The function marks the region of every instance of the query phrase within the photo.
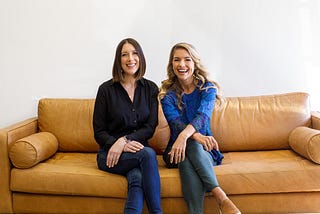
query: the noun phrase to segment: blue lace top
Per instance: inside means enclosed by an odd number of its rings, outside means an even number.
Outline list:
[[[214,105],[216,94],[216,89],[212,87],[214,83],[206,82],[204,86],[205,90],[201,90],[197,87],[192,93],[188,94],[183,94],[182,99],[182,111],[178,107],[178,103],[176,94],[172,91],[168,91],[164,98],[161,101],[162,106],[164,114],[169,124],[171,133],[170,139],[166,150],[165,155],[170,151],[173,144],[177,138],[180,132],[184,130],[187,125],[190,124],[195,128],[197,132],[207,136],[212,136],[212,132],[210,126],[210,122]],[[221,164],[223,156],[219,151],[213,150],[210,153],[217,164]]]

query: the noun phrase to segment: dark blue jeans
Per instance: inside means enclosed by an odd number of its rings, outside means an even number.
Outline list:
[[[124,213],[129,214],[142,213],[144,197],[148,207],[149,213],[162,213],[161,207],[160,192],[160,178],[158,168],[158,164],[155,151],[149,147],[145,147],[137,153],[130,153],[126,152],[122,153],[119,160],[117,165],[112,168],[107,167],[106,164],[107,152],[101,149],[99,151],[97,157],[98,169],[108,172],[123,175],[127,177],[128,183],[128,193]]]

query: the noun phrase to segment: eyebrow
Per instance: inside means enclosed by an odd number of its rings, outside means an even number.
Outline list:
[[[121,53],[127,53],[134,52],[138,52],[138,51],[134,49],[135,50],[127,51],[121,51]]]
[[[180,57],[174,56],[173,59],[181,59],[179,58],[188,59],[192,59],[192,57],[188,56],[184,57]]]

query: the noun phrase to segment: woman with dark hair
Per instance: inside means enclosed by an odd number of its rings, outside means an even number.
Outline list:
[[[131,38],[128,38],[121,41],[117,46],[112,73],[112,78],[99,86],[95,102],[93,118],[94,137],[100,147],[97,156],[98,169],[108,172],[126,176],[128,183],[128,194],[124,210],[124,213],[142,213],[144,198],[148,207],[149,213],[162,213],[160,202],[160,178],[158,170],[158,164],[155,151],[148,144],[148,139],[152,137],[158,122],[158,88],[155,83],[143,77],[146,70],[146,64],[144,55],[141,47],[137,41]]]
[[[223,156],[219,151],[218,144],[211,132],[210,123],[212,112],[214,108],[215,100],[218,104],[222,100],[218,93],[218,85],[213,81],[208,81],[207,72],[200,60],[200,56],[193,46],[187,43],[177,43],[171,50],[167,70],[167,79],[163,81],[159,95],[164,113],[170,127],[171,134],[169,142],[163,157],[168,167],[178,167],[179,169],[183,194],[189,210],[189,214],[199,214],[203,213],[203,205],[205,193],[210,192],[213,194],[217,201],[223,214],[240,213],[238,209],[219,186],[216,176],[212,167],[221,164]]]

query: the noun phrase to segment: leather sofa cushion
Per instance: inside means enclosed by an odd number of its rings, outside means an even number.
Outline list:
[[[252,194],[275,193],[312,192],[320,190],[320,167],[312,162],[298,155],[290,149],[288,150],[254,151],[246,152],[234,152],[224,153],[224,157],[223,164],[214,168],[220,185],[227,194]]]
[[[119,198],[125,198],[127,195],[127,182],[125,177],[120,175],[105,172],[98,169],[96,162],[96,153],[74,153],[58,152],[52,157],[44,162],[38,164],[31,168],[23,170],[15,168],[12,169],[11,174],[11,189],[20,192],[49,194],[70,195],[101,196]]]
[[[161,104],[160,106],[159,104],[158,113],[158,124],[156,128],[155,132],[153,136],[149,141],[149,145],[155,150],[158,155],[159,155],[163,154],[165,150],[170,137],[170,129],[166,119],[162,110]]]
[[[286,94],[270,95],[246,97],[227,97],[221,105],[217,105],[213,114],[211,122],[212,131],[219,144],[220,150],[224,152],[233,151],[257,151],[279,149],[286,149],[290,148],[288,141],[289,136],[292,130],[299,126],[311,126],[311,116],[309,102],[309,95],[306,93],[288,93]]]
[[[44,160],[45,160],[51,156],[57,151],[58,147],[58,142],[55,136],[48,132],[38,132],[40,133],[33,134],[27,137],[21,139],[17,141],[10,145],[9,152],[9,156],[12,163],[15,167],[20,168],[29,168]]]
[[[306,127],[296,127],[298,128],[294,129],[290,135],[289,139],[289,143],[292,149],[299,154],[315,163],[320,164],[320,130],[313,129]]]
[[[94,99],[47,99],[40,99],[38,107],[38,125],[40,131],[45,131],[53,133],[57,138],[59,142],[59,151],[63,151],[68,152],[72,151],[77,152],[98,152],[98,144],[95,142],[94,137],[92,122],[94,103]]]
[[[224,159],[222,165],[214,167],[220,186],[225,190],[227,194],[250,194],[306,192],[318,191],[320,188],[319,166],[300,156],[291,150],[277,150],[273,151],[237,152],[224,153]],[[53,157],[31,168],[22,170],[15,168],[11,171],[11,191],[45,194],[54,194],[107,197],[122,198],[126,198],[127,194],[127,182],[124,176],[108,173],[97,169],[96,162],[96,154],[90,153],[56,153]],[[181,184],[178,169],[170,169],[166,168],[161,156],[158,156],[159,170],[161,181],[161,195],[163,198],[170,197],[182,197]]]
[[[299,126],[311,126],[311,116],[309,102],[309,95],[306,93],[289,93],[285,94],[245,97],[227,97],[221,106],[216,106],[212,116],[211,125],[212,131],[219,144],[219,148],[224,152],[233,151],[284,149],[290,148],[288,141],[289,135],[292,130]],[[97,152],[98,148],[98,144],[94,141],[92,122],[92,117],[94,105],[94,99],[41,99],[39,103],[38,112],[38,121],[40,131],[47,131],[53,133],[57,138],[59,142],[59,151],[68,152]],[[164,116],[161,107],[159,110],[159,123],[154,136],[150,141],[150,146],[154,148],[158,154],[162,154],[166,146],[169,139],[170,130]]]
[[[45,131],[53,133],[57,138],[59,142],[59,151],[68,152],[98,152],[98,145],[94,138],[94,133],[92,123],[94,104],[94,99],[63,99],[47,98],[39,100],[38,113],[38,123],[40,131]],[[159,116],[158,125],[156,128],[156,132],[149,142],[151,147],[159,154],[163,153],[169,140],[170,130],[161,108],[159,108]]]

